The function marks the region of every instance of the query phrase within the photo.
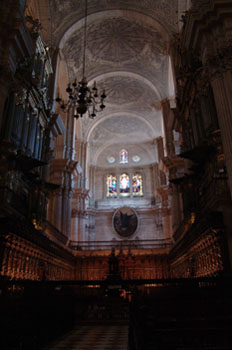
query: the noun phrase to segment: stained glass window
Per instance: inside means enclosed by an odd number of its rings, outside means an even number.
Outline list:
[[[121,164],[125,164],[128,163],[128,152],[124,149],[120,151],[120,162]]]
[[[134,176],[133,174],[132,181],[132,190],[133,196],[142,196],[143,194],[142,180],[142,176],[139,174],[135,174]]]
[[[117,197],[117,180],[115,175],[112,174],[107,176],[107,197]]]
[[[120,175],[119,188],[120,192],[120,196],[130,196],[130,182],[128,174],[124,173]]]

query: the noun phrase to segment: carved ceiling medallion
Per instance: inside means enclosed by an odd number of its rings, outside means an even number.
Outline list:
[[[111,18],[97,24],[89,27],[88,34],[88,48],[94,57],[103,60],[113,62],[121,62],[129,61],[142,54],[144,47],[149,44],[153,51],[160,52],[164,52],[165,46],[161,34],[156,31],[152,28],[146,28],[143,26],[123,18]]]

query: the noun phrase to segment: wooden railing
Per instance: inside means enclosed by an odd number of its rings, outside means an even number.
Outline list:
[[[69,247],[75,250],[111,250],[112,248],[119,249],[169,249],[171,248],[173,244],[171,239],[153,239],[155,240],[149,239],[151,240],[134,240],[112,241],[96,241],[92,242],[88,241],[80,241],[82,242],[71,241]]]

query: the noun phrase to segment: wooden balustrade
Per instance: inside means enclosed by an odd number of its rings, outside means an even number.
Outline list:
[[[177,278],[184,277],[194,277],[213,276],[219,273],[224,270],[223,262],[221,242],[221,237],[220,232],[213,232],[203,235],[197,240],[192,244],[191,249],[190,247],[184,255],[179,251],[178,257],[173,258],[170,262],[171,273],[171,277]]]
[[[6,234],[8,235],[3,235],[2,242],[4,248],[2,261],[0,269],[0,275],[15,280],[21,279],[24,280],[37,280],[46,279],[50,280],[63,279],[74,279],[75,273],[75,264],[74,259],[70,253],[70,259],[64,259],[49,251],[49,244],[47,251],[33,243],[14,234]]]

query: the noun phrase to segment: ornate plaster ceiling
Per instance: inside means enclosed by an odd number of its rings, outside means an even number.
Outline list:
[[[156,149],[154,144],[150,142],[146,143],[143,142],[135,144],[128,144],[120,143],[112,145],[113,144],[106,144],[99,148],[96,154],[91,153],[89,161],[92,165],[96,166],[99,168],[107,168],[105,169],[114,168],[123,168],[140,167],[148,165],[153,163],[157,161],[157,156]],[[120,164],[120,151],[125,148],[128,152],[128,163],[124,164]],[[138,157],[139,161],[135,162],[132,158]],[[114,162],[110,163],[111,158],[114,159]]]
[[[103,21],[100,21],[89,26],[88,35],[88,47],[92,55],[97,58],[106,61],[114,63],[124,63],[129,62],[141,54],[146,46],[150,47],[152,52],[153,50],[164,53],[166,46],[162,39],[162,35],[158,31],[151,28],[146,28],[140,24],[131,21],[131,20],[124,18],[119,18],[115,16]]]
[[[97,125],[93,130],[91,137],[91,142],[97,143],[104,144],[110,141],[114,143],[120,143],[124,141],[123,143],[127,143],[146,142],[155,137],[154,132],[148,123],[146,123],[140,119],[132,116],[117,115],[107,119]],[[125,141],[125,135],[128,138]]]
[[[90,163],[99,167],[113,167],[118,166],[119,153],[122,148],[126,148],[129,152],[129,166],[136,165],[136,163],[132,159],[133,156],[139,156],[140,158],[138,165],[150,164],[157,160],[154,142],[153,142],[156,136],[156,132],[148,121],[146,121],[141,117],[137,117],[130,115],[122,115],[118,114],[104,119],[94,127],[89,138],[89,146],[91,149]],[[111,163],[108,161],[108,157],[114,157],[117,162]]]
[[[131,10],[135,10],[140,13],[147,15],[159,23],[164,29],[166,31],[170,33],[178,29],[177,23],[178,13],[177,15],[178,7],[179,0],[108,0],[88,0],[88,14],[96,13],[100,11],[112,11],[118,8],[120,11]],[[50,0],[49,2],[45,0],[40,0],[41,5],[40,8],[40,18],[44,16],[47,20],[44,9],[48,7],[46,12],[50,12],[50,18],[49,23],[44,22],[44,31],[48,32],[52,25],[52,41],[57,45],[61,38],[70,27],[72,25],[84,16],[84,0]]]
[[[138,155],[145,164],[155,161],[154,154],[154,139],[163,134],[162,117],[160,109],[161,101],[170,96],[169,85],[170,73],[169,69],[168,48],[169,40],[172,33],[178,30],[178,12],[179,0],[88,0],[86,63],[86,75],[89,82],[97,81],[97,85],[106,89],[107,98],[105,111],[93,121],[84,116],[81,121],[82,137],[88,141],[92,164],[96,164],[97,158],[102,167],[110,164],[106,162],[107,156],[117,157],[114,153],[107,151],[106,146],[119,151],[122,144],[128,147],[139,147],[130,154]],[[44,17],[43,32],[52,46],[60,48],[60,56],[62,64],[66,64],[70,81],[82,78],[82,73],[84,9],[85,0],[41,0],[39,4],[41,22]],[[146,152],[142,150],[144,145]]]
[[[134,78],[126,76],[120,76],[120,72],[117,76],[107,78],[104,82],[104,85],[107,92],[107,104],[115,105],[118,106],[118,102],[125,107],[131,106],[133,103],[133,109],[135,104],[149,108],[152,104],[159,101],[159,97],[156,92],[151,90],[146,84]]]
[[[109,12],[104,18],[92,19],[88,26],[87,37],[86,62],[86,75],[89,80],[103,75],[108,72],[116,71],[124,71],[136,73],[149,79],[153,84],[162,86],[158,82],[167,77],[167,36],[157,30],[156,23],[152,26],[149,18],[142,16],[142,19],[135,21],[133,12],[124,14],[123,12],[114,11],[111,16]],[[70,77],[81,77],[83,68],[83,26],[76,30],[71,30],[65,41],[62,41],[62,51],[65,58],[68,63]],[[165,90],[160,92],[165,94]]]

